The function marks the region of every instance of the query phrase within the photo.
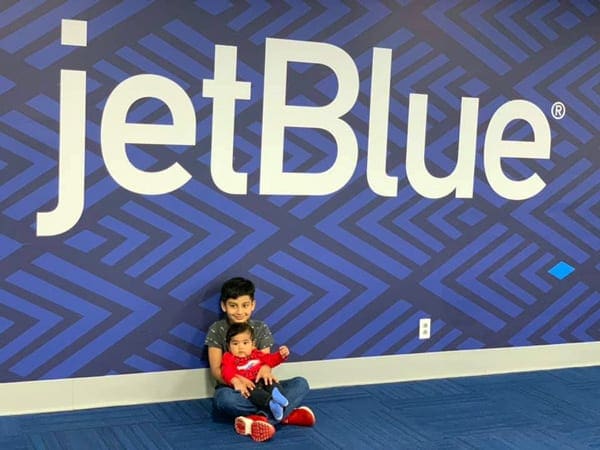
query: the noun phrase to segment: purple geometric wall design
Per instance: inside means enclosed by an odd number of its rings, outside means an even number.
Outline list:
[[[277,342],[289,344],[295,361],[592,341],[600,339],[600,70],[600,8],[596,2],[444,1],[262,1],[3,1],[0,19],[0,382],[207,367],[203,333],[219,315],[218,289],[222,280],[235,275],[249,276],[258,284],[256,316],[270,323]],[[358,164],[350,181],[334,194],[322,196],[259,196],[265,46],[266,37],[328,43],[347,51],[356,65],[360,80],[358,100],[344,119],[355,132],[359,150]],[[193,177],[184,186],[168,194],[153,196],[128,192],[111,178],[102,158],[100,142],[101,119],[107,97],[122,80],[144,73],[160,74],[180,85],[191,99],[197,119],[195,146],[128,146],[128,156],[137,167],[151,172],[179,162]],[[553,138],[550,159],[504,159],[503,171],[516,180],[537,172],[547,185],[538,195],[523,201],[506,200],[491,189],[483,165],[483,145],[490,118],[503,103],[517,98],[533,102],[545,113]],[[36,236],[36,212],[53,210],[57,201],[61,69],[87,71],[85,206],[81,219],[68,232],[54,236]],[[452,172],[456,161],[462,97],[479,97],[474,198],[425,199],[410,186],[405,167],[409,94],[428,94],[426,163],[431,173],[441,177]],[[203,79],[213,79],[215,45],[237,46],[237,80],[251,83],[251,99],[236,101],[234,169],[248,175],[248,194],[231,196],[216,187],[210,175],[212,99],[203,97]],[[367,184],[366,169],[373,48],[392,49],[387,172],[399,179],[397,197],[378,196]],[[332,164],[337,147],[329,134],[313,129],[288,129],[285,136],[285,170],[317,173]],[[287,102],[298,105],[323,105],[336,96],[336,77],[324,66],[293,64],[288,69]],[[128,117],[137,122],[170,123],[169,110],[157,100],[136,103]],[[87,47],[60,45],[61,19],[87,20]],[[531,127],[517,122],[507,129],[506,139],[531,140]],[[418,318],[432,317],[432,339],[418,340]],[[560,100],[567,110],[563,118],[553,118],[553,105]],[[572,269],[569,273],[554,268],[564,263]]]

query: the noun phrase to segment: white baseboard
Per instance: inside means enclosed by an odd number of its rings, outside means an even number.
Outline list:
[[[283,379],[301,375],[309,381],[312,389],[381,383],[471,376],[600,365],[600,342],[584,343],[425,353],[303,362],[286,363],[276,369],[277,376]],[[190,369],[173,371],[25,382],[0,383],[0,415],[10,415],[75,410],[102,407],[206,398],[212,396],[213,385],[208,369]]]

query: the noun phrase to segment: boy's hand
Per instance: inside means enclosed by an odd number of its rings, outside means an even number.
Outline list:
[[[263,380],[265,385],[270,385],[274,382],[278,381],[272,373],[271,369],[272,368],[265,364],[260,368],[256,377],[256,382],[257,382],[262,379]]]
[[[290,352],[288,347],[286,346],[280,346],[279,348],[279,352],[282,358],[286,358],[289,356]]]
[[[254,389],[255,385],[252,381],[240,375],[236,375],[231,381],[234,390],[239,391],[243,397],[247,398],[250,396],[250,392]]]

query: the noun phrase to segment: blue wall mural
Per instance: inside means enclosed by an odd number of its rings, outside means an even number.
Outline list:
[[[295,361],[590,341],[600,339],[600,79],[599,6],[597,2],[387,1],[50,1],[3,1],[0,16],[0,382],[207,367],[203,334],[219,315],[218,288],[227,277],[250,276],[258,286],[256,316],[268,322],[278,343],[289,344]],[[432,338],[419,341],[416,328],[420,317],[432,317]]]

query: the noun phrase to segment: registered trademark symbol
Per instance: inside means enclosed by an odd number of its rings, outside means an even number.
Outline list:
[[[554,118],[558,120],[563,119],[566,113],[566,108],[565,106],[562,102],[558,101],[552,105],[551,113]]]

